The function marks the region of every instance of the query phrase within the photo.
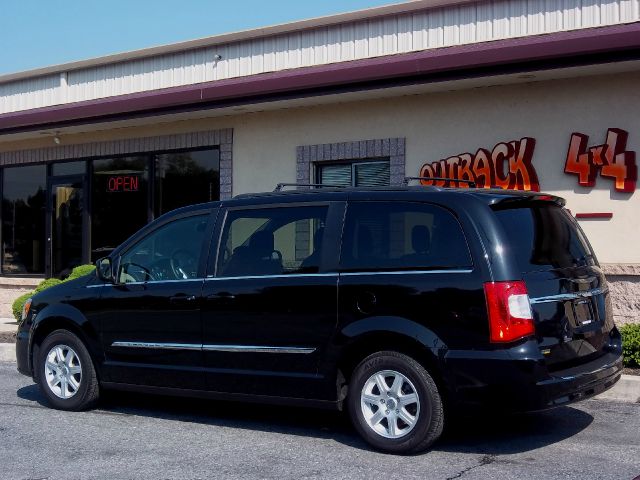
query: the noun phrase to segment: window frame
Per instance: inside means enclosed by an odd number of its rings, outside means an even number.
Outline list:
[[[275,275],[275,277],[283,277],[292,278],[298,276],[304,276],[323,275],[337,272],[337,264],[344,213],[346,209],[346,201],[326,201],[281,202],[241,205],[222,206],[217,218],[215,227],[212,237],[210,253],[206,273],[206,278],[213,278],[221,280],[236,278],[249,278],[258,277],[262,278],[273,277],[272,275],[228,277],[219,275],[219,259],[222,247],[222,237],[226,227],[230,212],[303,207],[328,207],[322,244],[323,245],[318,272],[310,273],[296,273]]]
[[[363,274],[405,272],[449,272],[453,273],[462,271],[470,272],[476,269],[473,252],[466,232],[463,223],[456,212],[452,209],[444,205],[435,202],[414,200],[402,200],[380,199],[370,200],[360,199],[348,200],[345,210],[342,233],[340,238],[339,251],[337,262],[338,270],[341,274]],[[453,218],[458,225],[467,249],[468,256],[470,263],[466,266],[459,266],[448,268],[439,267],[435,269],[433,267],[419,266],[406,268],[398,266],[385,268],[386,267],[375,266],[367,269],[359,268],[347,268],[343,267],[343,255],[345,251],[344,247],[347,230],[347,224],[349,216],[349,208],[355,204],[370,204],[372,203],[397,204],[411,204],[423,206],[428,206],[443,210]]]
[[[358,165],[369,164],[387,164],[391,170],[391,161],[390,157],[377,157],[379,158],[363,159],[358,159],[348,160],[350,159],[335,161],[325,161],[315,162],[315,173],[316,183],[322,184],[322,171],[323,167],[338,165],[349,165],[351,168],[351,183],[348,187],[356,188],[359,187],[355,184],[356,178],[356,168]],[[391,186],[391,172],[390,170],[389,179],[389,184],[386,186]]]

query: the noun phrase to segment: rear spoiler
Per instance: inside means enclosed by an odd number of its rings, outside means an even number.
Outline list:
[[[522,195],[514,196],[508,196],[491,203],[491,207],[496,210],[522,207],[526,207],[528,205],[532,205],[548,203],[554,204],[560,207],[564,207],[567,201],[563,198],[558,196],[541,193],[539,194]]]

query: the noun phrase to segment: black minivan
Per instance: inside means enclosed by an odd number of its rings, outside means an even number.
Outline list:
[[[559,197],[539,193],[470,188],[406,187],[393,188],[328,188],[243,195],[228,201],[185,207],[158,218],[97,263],[97,273],[42,291],[26,303],[17,338],[18,371],[33,378],[54,408],[77,411],[94,406],[103,388],[347,409],[358,432],[375,448],[406,454],[426,449],[440,436],[448,413],[458,408],[492,407],[504,412],[547,409],[599,394],[617,382],[622,371],[620,335],[612,320],[611,300],[603,273],[584,234]]]

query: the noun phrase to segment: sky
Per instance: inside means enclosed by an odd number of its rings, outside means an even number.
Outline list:
[[[237,0],[233,1],[203,0],[66,0],[57,2],[49,0],[0,0],[0,75],[121,52],[230,32],[394,3],[401,0],[323,0],[319,1],[297,0]]]

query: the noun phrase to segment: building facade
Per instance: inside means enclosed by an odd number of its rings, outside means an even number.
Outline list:
[[[563,196],[588,236],[608,276],[614,296],[616,321],[640,321],[640,231],[636,152],[640,151],[640,0],[558,1],[517,0],[456,3],[423,0],[226,35],[20,73],[0,76],[0,180],[2,200],[2,250],[0,283],[17,286],[19,278],[63,275],[70,267],[102,256],[151,219],[181,205],[228,198],[239,193],[270,190],[279,182],[367,185],[401,184],[406,176],[434,176],[476,181],[480,185],[543,191]]]

